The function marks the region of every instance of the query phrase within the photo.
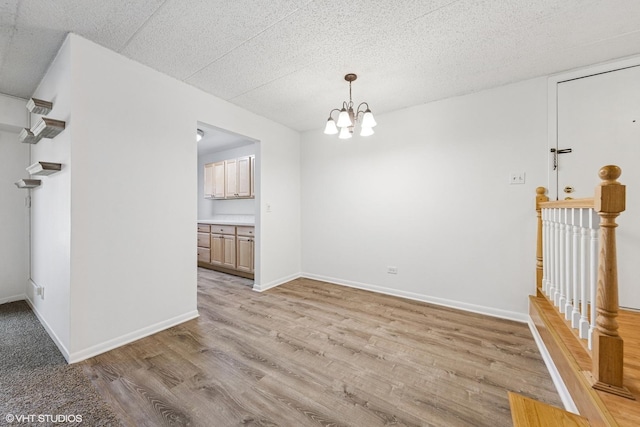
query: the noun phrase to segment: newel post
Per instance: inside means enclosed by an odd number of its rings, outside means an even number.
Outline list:
[[[543,242],[542,237],[543,231],[543,227],[541,209],[541,203],[549,201],[549,199],[545,194],[547,190],[543,187],[536,187],[536,196],[535,203],[537,214],[537,233],[536,256],[536,282],[537,294],[538,296],[542,295],[543,265]]]
[[[616,181],[621,174],[621,169],[613,164],[600,169],[599,175],[602,180],[601,184],[595,188],[594,203],[594,209],[600,217],[600,244],[596,307],[597,311],[596,324],[593,339],[592,362],[593,388],[632,398],[631,394],[623,387],[623,341],[618,332],[618,324],[616,318],[618,314],[618,288],[616,242],[616,219],[625,209],[625,186]]]

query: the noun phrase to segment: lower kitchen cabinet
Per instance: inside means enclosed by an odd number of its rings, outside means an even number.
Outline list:
[[[203,267],[249,278],[253,278],[254,268],[254,227],[244,226],[198,224],[198,265]]]
[[[254,234],[254,227],[242,226],[236,227],[237,233],[237,270],[253,273],[254,271],[254,253],[255,249]]]
[[[206,224],[198,224],[198,228],[197,243],[198,247],[197,250],[198,258],[198,262],[210,263],[211,259],[210,248],[210,226]]]

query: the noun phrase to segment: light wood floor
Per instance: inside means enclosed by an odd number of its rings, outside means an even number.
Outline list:
[[[194,426],[272,425],[285,426],[379,426],[385,425],[460,426],[511,426],[507,393],[508,389],[556,406],[561,404],[527,325],[306,279],[299,279],[262,293],[252,291],[245,280],[199,268],[199,318],[83,362],[85,371],[100,392],[122,417],[123,424],[133,426],[187,425]]]
[[[619,332],[624,341],[624,385],[634,396],[635,400],[629,399],[601,391],[595,391],[610,414],[621,427],[635,427],[640,426],[640,311],[621,309],[618,316]],[[560,315],[546,297],[539,297],[538,301],[543,301],[543,305],[539,305],[540,309],[544,311],[546,318],[550,320],[556,333],[562,340],[578,367],[580,371],[591,372],[592,368],[592,360],[587,345],[587,341],[579,339],[576,331],[571,329],[570,322],[564,320],[564,315]]]

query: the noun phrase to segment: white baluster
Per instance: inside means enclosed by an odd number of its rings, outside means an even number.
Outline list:
[[[551,248],[552,242],[552,230],[551,213],[551,209],[546,209],[546,227],[545,231],[546,241],[544,247],[546,251],[544,261],[543,260],[546,270],[546,292],[548,297],[552,299],[553,298],[552,283],[552,271],[553,257]]]
[[[566,254],[566,237],[565,239],[566,231],[566,209],[560,209],[559,222],[559,231],[558,236],[559,248],[558,265],[559,269],[558,280],[559,296],[557,305],[560,313],[565,313],[566,297],[566,293],[567,289],[565,272],[566,268],[565,260]]]
[[[573,291],[571,322],[573,328],[578,328],[579,324],[580,316],[579,306],[580,302],[580,290],[579,286],[580,272],[579,266],[580,260],[580,232],[578,215],[579,213],[577,209],[573,208],[572,207],[571,212],[573,228],[572,229],[573,234],[572,249],[572,269]]]
[[[573,219],[571,215],[571,210],[565,207],[564,211],[565,215],[565,257],[564,261],[565,281],[566,296],[564,312],[566,320],[571,320],[572,312],[573,290],[573,272],[571,264],[572,260],[572,241]]]
[[[590,209],[580,209],[580,259],[581,311],[581,315],[579,325],[579,337],[586,340],[589,336],[589,323],[588,319],[589,293],[588,287],[589,263],[588,240],[589,238],[588,231],[588,215],[590,215]]]
[[[560,297],[561,290],[560,283],[560,238],[559,240],[560,233],[560,209],[555,208],[554,211],[554,222],[553,245],[552,247],[554,251],[553,262],[553,270],[554,290],[553,301],[555,306],[558,306]]]
[[[542,285],[543,291],[547,296],[549,295],[548,288],[549,285],[548,280],[548,266],[550,262],[549,258],[548,247],[548,234],[547,236],[548,226],[547,215],[548,209],[541,209],[542,221],[542,236],[543,268],[543,274]]]

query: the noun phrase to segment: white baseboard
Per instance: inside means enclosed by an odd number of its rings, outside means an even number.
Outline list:
[[[142,328],[138,330],[104,342],[80,351],[73,352],[67,360],[70,363],[76,363],[89,358],[106,352],[113,349],[151,335],[179,324],[198,317],[199,315],[198,311],[194,310],[161,322]]]
[[[434,304],[476,313],[504,319],[527,323],[529,319],[528,315],[521,313],[467,303],[410,292],[362,283],[307,273],[302,273],[302,277],[323,281],[339,285],[370,291],[393,296]]]
[[[26,301],[44,328],[58,348],[62,354],[65,359],[70,362],[69,351],[45,319],[37,309],[35,305],[27,296]]]
[[[17,301],[26,300],[27,298],[26,294],[19,294],[12,296],[8,297],[0,298],[0,305],[3,304]]]
[[[254,283],[253,290],[258,292],[262,292],[272,288],[283,284],[296,279],[302,277],[301,273],[296,273],[276,280],[268,283],[259,285]]]
[[[568,390],[543,341],[536,328],[533,320],[529,317],[528,324],[534,339],[537,345],[549,373],[566,410],[576,414],[580,414]]]

